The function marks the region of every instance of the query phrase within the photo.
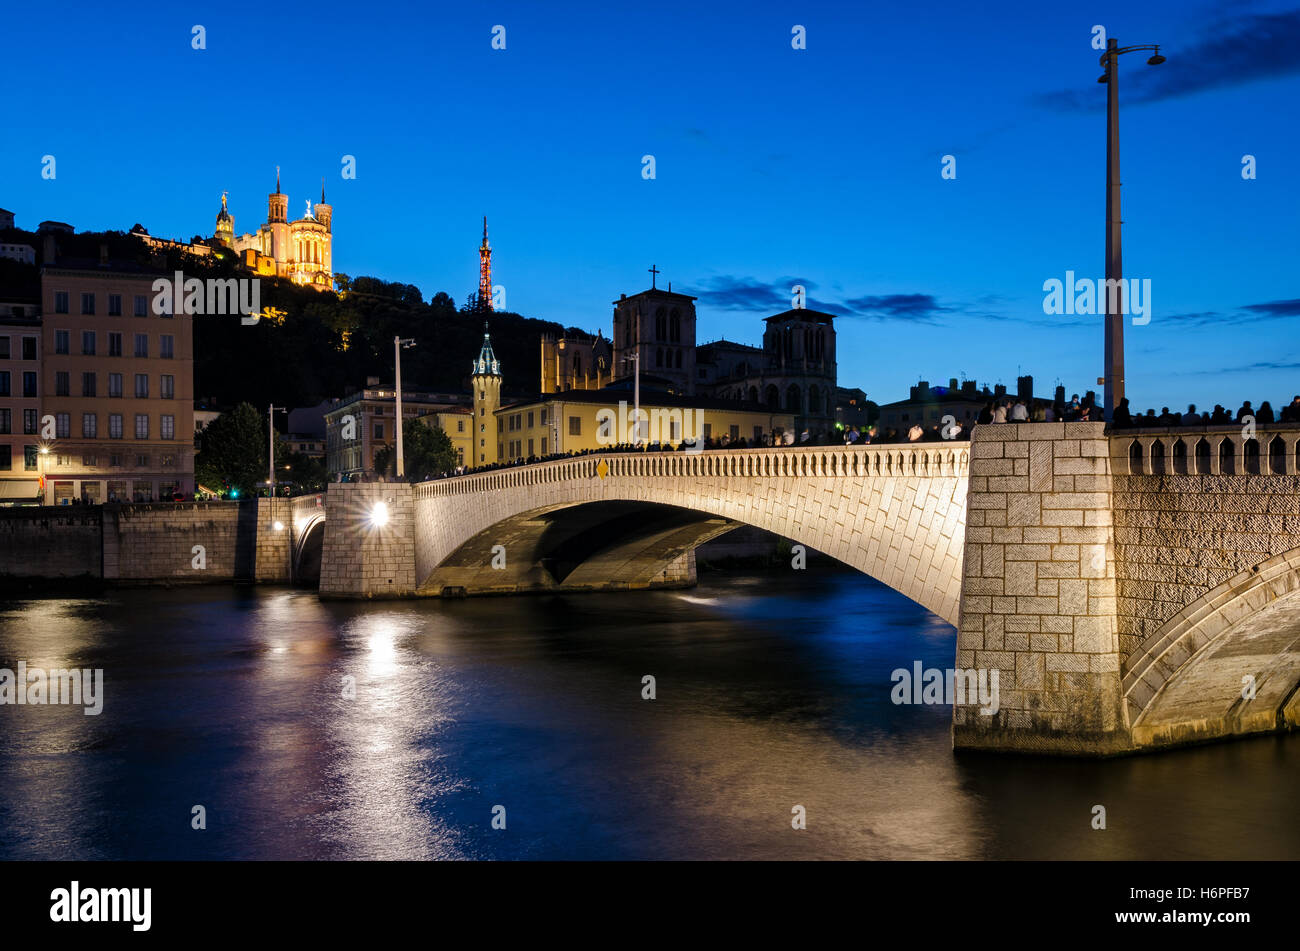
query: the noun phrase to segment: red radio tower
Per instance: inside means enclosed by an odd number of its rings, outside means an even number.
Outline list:
[[[483,233],[483,239],[479,249],[480,259],[480,276],[479,299],[482,306],[488,310],[492,310],[491,252],[491,248],[488,239],[486,216],[484,216]]]

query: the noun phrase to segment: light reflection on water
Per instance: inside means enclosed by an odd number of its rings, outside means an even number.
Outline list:
[[[953,628],[860,574],[808,572],[711,578],[693,591],[437,602],[324,603],[308,592],[271,589],[118,590],[101,598],[13,602],[0,609],[0,665],[104,667],[105,713],[95,718],[69,707],[0,706],[0,858],[1297,858],[1300,826],[1291,819],[1300,784],[1300,739],[1293,735],[1114,761],[1068,761],[951,753],[948,708],[891,705],[889,674],[894,668],[953,664]],[[1091,830],[1092,805],[1108,808],[1108,830]],[[795,804],[807,809],[808,831],[790,829]],[[191,830],[191,807],[207,809],[207,830]],[[657,700],[640,699],[645,674],[656,677]],[[507,830],[489,827],[495,805],[506,807]]]

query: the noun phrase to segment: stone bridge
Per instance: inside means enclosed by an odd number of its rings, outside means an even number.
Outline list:
[[[1140,430],[1108,435],[1099,422],[977,426],[972,442],[671,453],[597,454],[419,484],[338,484],[328,490],[320,588],[324,597],[394,597],[648,588],[694,583],[694,547],[741,524],[753,525],[826,553],[894,588],[957,627],[955,668],[998,672],[999,709],[984,713],[975,698],[957,697],[952,731],[956,747],[1101,755],[1296,727],[1300,717],[1300,491],[1296,427],[1264,427],[1250,440],[1236,426],[1219,431]]]

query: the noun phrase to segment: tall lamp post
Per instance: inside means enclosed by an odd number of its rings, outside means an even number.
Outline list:
[[[1166,62],[1157,45],[1138,45],[1120,48],[1116,40],[1110,37],[1107,41],[1107,48],[1099,60],[1105,71],[1097,82],[1108,84],[1107,115],[1106,234],[1105,243],[1107,300],[1104,345],[1104,419],[1110,423],[1115,409],[1125,397],[1123,329],[1124,313],[1127,303],[1121,282],[1122,278],[1118,98],[1118,55],[1141,50],[1150,50],[1153,54],[1147,61],[1150,66]]]
[[[268,426],[269,460],[268,479],[269,497],[274,498],[276,494],[276,488],[274,453],[274,436],[273,415],[275,411],[286,411],[285,407],[275,407],[272,403],[268,408]]]
[[[394,336],[395,358],[396,418],[396,476],[400,481],[404,476],[403,418],[402,397],[401,362],[401,349],[415,347],[415,338],[402,338]]]
[[[639,352],[634,352],[623,359],[633,361],[634,369],[634,414],[632,444],[635,449],[639,445],[639,425],[640,421],[639,398]]]

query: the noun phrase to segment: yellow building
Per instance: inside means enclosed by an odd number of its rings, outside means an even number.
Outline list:
[[[473,426],[473,411],[467,407],[456,406],[438,410],[418,417],[419,421],[425,425],[442,429],[450,439],[456,454],[456,466],[461,467],[471,467],[474,449]]]

